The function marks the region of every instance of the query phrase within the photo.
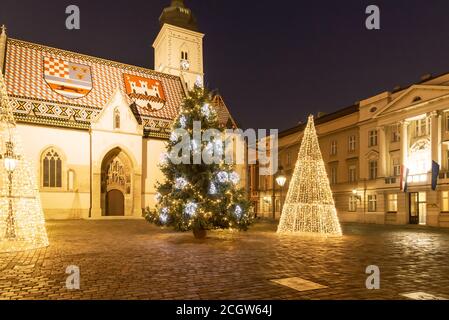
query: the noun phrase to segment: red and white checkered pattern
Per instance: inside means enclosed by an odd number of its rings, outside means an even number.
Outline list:
[[[145,110],[139,110],[142,115],[171,120],[176,117],[184,99],[185,95],[180,78],[146,69],[94,58],[75,53],[43,46],[13,39],[8,39],[5,72],[5,79],[9,95],[35,100],[43,100],[65,104],[91,107],[101,109],[108,103],[117,87],[125,94],[124,80],[123,73],[155,79],[161,82],[166,95],[166,104],[162,109],[152,112]],[[45,58],[52,58],[56,61],[62,60],[91,66],[93,90],[84,97],[76,99],[69,99],[53,91],[46,83],[43,76]]]
[[[44,57],[44,71],[45,75],[52,76],[54,76],[62,78],[69,79],[69,63],[61,59],[56,59],[52,57]]]

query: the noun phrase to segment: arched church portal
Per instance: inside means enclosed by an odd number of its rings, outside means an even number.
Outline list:
[[[132,162],[126,153],[121,148],[115,148],[107,153],[102,162],[101,179],[101,206],[103,216],[124,216],[132,214],[133,205],[132,188],[132,179],[133,173]]]

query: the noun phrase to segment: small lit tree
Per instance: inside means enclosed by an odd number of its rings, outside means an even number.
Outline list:
[[[1,71],[0,73],[0,252],[12,252],[33,249],[48,246],[48,240],[45,226],[45,222],[36,181],[34,167],[26,158],[21,147],[21,140],[17,130],[12,107],[8,97],[5,83]]]
[[[175,120],[170,138],[167,144],[167,152],[160,166],[166,180],[157,184],[157,205],[155,210],[146,209],[146,219],[158,225],[172,226],[179,231],[193,230],[197,237],[200,231],[210,229],[222,229],[233,228],[246,230],[251,222],[250,205],[244,190],[238,187],[240,178],[231,165],[224,163],[224,131],[220,128],[216,111],[212,105],[210,93],[200,87],[195,87],[185,100],[179,115]],[[205,133],[214,129],[217,134],[205,139]],[[200,138],[194,136],[194,125],[202,133]],[[221,159],[218,161],[204,161],[205,157],[209,159]],[[172,160],[175,158],[182,159],[181,163]]]
[[[278,228],[278,233],[291,232],[312,233],[334,235],[341,235],[342,233],[336,210],[332,193],[322,157],[314,124],[313,116],[309,116],[307,127],[306,127],[292,178],[290,183],[289,188]]]

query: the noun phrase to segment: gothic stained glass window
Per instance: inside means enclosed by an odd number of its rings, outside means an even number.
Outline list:
[[[51,149],[45,153],[45,157],[43,159],[43,187],[57,188],[62,187],[62,161],[58,153],[55,150]]]

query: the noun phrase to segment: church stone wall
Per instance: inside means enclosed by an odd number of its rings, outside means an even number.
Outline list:
[[[46,219],[76,219],[88,217],[90,203],[89,166],[89,133],[85,131],[33,125],[22,124],[18,124],[18,131],[22,138],[24,153],[35,167],[36,177],[40,191],[42,204]],[[62,186],[59,188],[47,188],[43,186],[43,176],[42,161],[43,153],[51,148],[55,149],[60,156],[62,161]],[[69,183],[69,171],[73,172],[73,183]]]

